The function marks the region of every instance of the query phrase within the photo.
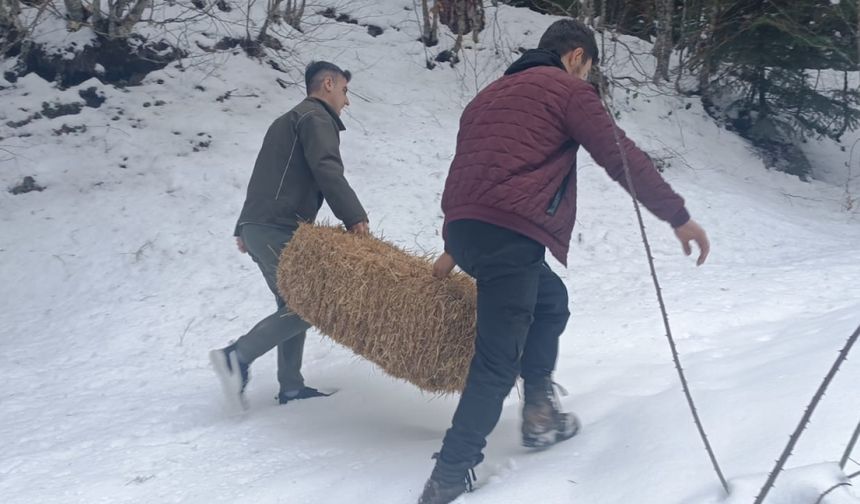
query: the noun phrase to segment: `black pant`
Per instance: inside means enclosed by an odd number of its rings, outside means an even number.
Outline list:
[[[441,461],[457,466],[465,465],[470,467],[482,459],[481,451],[486,444],[486,438],[498,422],[503,402],[520,374],[527,383],[543,380],[553,372],[558,352],[558,339],[565,327],[569,316],[567,289],[560,279],[544,261],[545,247],[533,240],[505,228],[474,220],[457,220],[449,223],[446,248],[461,269],[476,279],[478,296],[477,303],[477,335],[474,355],[463,392],[450,428],[446,434],[440,455]]]

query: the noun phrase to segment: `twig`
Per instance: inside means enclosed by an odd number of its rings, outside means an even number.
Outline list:
[[[792,198],[804,200],[817,202],[821,202],[823,200],[819,199],[802,196],[792,194],[783,192],[782,195],[787,198]]]
[[[184,338],[188,331],[190,327],[196,318],[197,317],[192,317],[192,318],[187,324],[181,336],[180,337],[179,346],[183,346],[184,340]]]
[[[367,103],[373,103],[373,101],[359,93],[354,90],[350,89],[349,94],[353,96],[355,96],[359,98]]]
[[[606,99],[607,94],[604,79],[600,78],[601,98],[612,123],[615,142],[620,154],[627,184],[627,187],[632,198],[655,290],[673,359],[678,373],[687,402],[693,416],[695,424],[702,439],[711,462],[726,494],[730,493],[727,481],[724,477],[696,409],[680,360],[676,345],[672,335],[667,313],[655,267],[652,253],[645,229],[640,206],[638,202],[626,152],[621,143],[614,115]]]
[[[144,250],[147,248],[152,246],[153,244],[152,240],[148,240],[142,245],[141,245],[139,249],[133,253],[134,257],[134,262],[139,262],[143,255]]]
[[[779,473],[783,468],[793,449],[800,437],[817,405],[823,397],[826,390],[835,375],[838,371],[841,364],[846,358],[851,348],[860,335],[860,326],[859,326],[849,338],[825,377],[806,409],[800,421],[767,479],[759,494],[755,499],[754,504],[761,504],[773,485]]]
[[[840,461],[840,468],[844,470],[845,466],[856,443],[860,437],[860,421],[854,431],[852,436]]]
[[[842,483],[835,484],[822,494],[819,497],[814,504],[821,504],[824,498],[829,494],[835,490],[841,487],[846,486],[851,486],[851,482],[840,482]]]

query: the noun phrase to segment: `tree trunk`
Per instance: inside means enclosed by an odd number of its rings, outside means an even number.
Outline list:
[[[8,30],[20,30],[21,28],[20,20],[19,16],[21,11],[19,0],[0,0],[0,27],[5,32]]]
[[[440,23],[449,27],[453,33],[460,35],[465,35],[475,31],[479,32],[484,29],[485,25],[483,2],[480,0],[435,0],[434,7],[437,11]]]
[[[107,29],[105,34],[109,38],[113,38],[116,31],[118,16],[117,11],[121,9],[125,0],[108,0],[108,6]]]
[[[680,29],[678,46],[679,50],[679,55],[678,64],[675,82],[675,88],[678,93],[682,95],[681,85],[680,85],[686,64],[686,53],[690,53],[690,30],[688,25],[689,15],[691,9],[690,0],[683,0],[681,19],[679,25]]]
[[[592,25],[593,23],[595,13],[594,12],[594,0],[582,0],[581,2],[582,8],[580,12],[580,20],[588,25]]]
[[[91,9],[92,9],[91,18],[94,31],[100,35],[109,39],[123,39],[128,37],[136,24],[140,22],[147,7],[150,7],[153,0],[108,0],[105,12],[101,7],[101,0],[92,0]],[[64,0],[67,5],[73,2],[81,4],[80,0]]]
[[[714,41],[714,36],[721,12],[718,4],[711,7],[710,17],[708,24],[699,37],[699,42],[696,49],[697,53],[697,57],[700,61],[700,65],[698,77],[698,82],[699,92],[705,100],[710,99],[710,81],[714,64],[710,46]]]
[[[119,24],[117,34],[118,37],[123,38],[127,37],[131,32],[135,24],[136,24],[141,20],[143,13],[147,6],[149,6],[151,0],[136,0],[135,3]]]
[[[661,80],[669,81],[669,65],[673,46],[672,29],[672,18],[673,0],[656,0],[656,16],[655,20],[656,36],[653,53],[656,58],[656,70],[653,78],[655,83]]]
[[[304,0],[287,0],[284,17],[287,23],[296,30],[301,31],[301,21],[303,17],[306,1]]]
[[[20,21],[20,5],[18,0],[0,0],[0,56],[2,56],[13,47],[16,47],[24,35],[25,31]]]
[[[438,23],[437,25],[438,13],[437,7],[435,4],[432,10],[432,26],[431,23],[431,10],[428,5],[428,0],[421,0],[422,14],[422,20],[423,24],[422,31],[422,41],[428,48],[438,44]]]
[[[607,5],[608,1],[606,0],[601,1],[601,11],[598,22],[597,27],[602,28],[606,23],[607,19],[607,10],[608,12]]]
[[[100,0],[93,0],[91,6],[92,10],[91,19],[92,17],[94,28],[97,23],[104,21],[101,10],[101,4]]]
[[[84,11],[81,0],[64,0],[67,14],[68,26],[69,30],[77,30],[84,21]]]
[[[280,16],[279,10],[282,0],[268,0],[266,17],[262,26],[257,36],[256,40],[261,41],[266,38],[269,25],[273,22],[277,22]],[[288,1],[287,9],[290,9],[290,2]]]

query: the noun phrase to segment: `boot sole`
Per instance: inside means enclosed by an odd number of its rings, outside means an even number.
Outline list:
[[[556,444],[569,439],[578,434],[580,430],[580,426],[579,423],[572,433],[566,434],[558,431],[545,433],[541,435],[531,435],[523,434],[522,441],[522,446],[529,448],[542,449],[550,447]]]
[[[280,395],[276,396],[275,398],[279,405],[284,405],[300,400],[305,400],[309,399],[330,397],[339,391],[341,389],[334,389],[330,392],[326,392],[321,395],[308,397],[304,397],[298,398],[300,397],[289,398],[282,401]]]

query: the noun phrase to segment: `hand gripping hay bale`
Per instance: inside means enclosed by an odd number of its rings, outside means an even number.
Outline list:
[[[289,307],[324,334],[378,365],[388,374],[408,381],[428,392],[449,393],[462,391],[470,362],[474,352],[476,297],[474,282],[463,273],[454,273],[444,280],[433,278],[429,258],[414,256],[380,239],[348,233],[337,227],[301,224],[279,259],[278,290]]]

